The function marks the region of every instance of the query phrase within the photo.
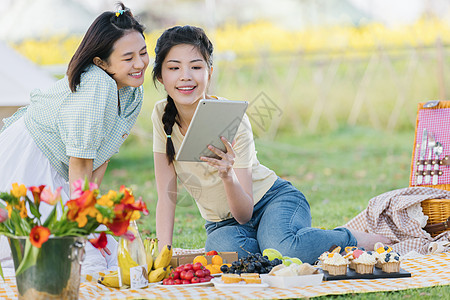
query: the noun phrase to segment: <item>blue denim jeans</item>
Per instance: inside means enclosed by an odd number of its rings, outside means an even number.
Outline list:
[[[260,253],[267,248],[275,248],[285,256],[297,257],[303,261],[313,264],[322,253],[335,244],[343,249],[348,246],[356,246],[357,241],[347,228],[338,228],[331,230],[325,230],[311,227],[311,217],[309,204],[302,193],[285,180],[278,178],[274,184],[254,207],[253,214],[251,220],[245,224],[241,225],[234,218],[218,222],[207,221],[205,225],[207,236],[205,247],[206,251],[214,250],[219,251],[237,251],[239,258],[247,256],[251,253]]]

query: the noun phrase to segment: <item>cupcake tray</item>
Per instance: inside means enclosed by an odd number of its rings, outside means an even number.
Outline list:
[[[400,268],[399,272],[392,273],[388,273],[384,272],[380,269],[374,267],[373,274],[358,274],[353,269],[347,268],[347,275],[339,275],[333,276],[319,268],[319,272],[321,272],[324,274],[323,279],[325,281],[338,280],[361,279],[371,279],[388,278],[392,278],[411,277],[411,273],[408,272],[401,268]]]

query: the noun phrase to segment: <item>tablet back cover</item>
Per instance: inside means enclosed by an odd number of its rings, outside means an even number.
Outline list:
[[[226,148],[220,138],[222,135],[231,143],[235,136],[244,114],[248,106],[248,102],[243,101],[219,100],[205,99],[200,101],[195,112],[182,144],[176,156],[176,161],[195,161],[202,162],[199,157],[203,156],[216,157],[214,153],[206,147],[210,144],[220,149],[225,152]]]

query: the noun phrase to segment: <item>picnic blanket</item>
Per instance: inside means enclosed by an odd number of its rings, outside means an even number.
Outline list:
[[[422,214],[420,203],[425,200],[432,199],[450,199],[450,191],[426,187],[409,187],[395,190],[384,193],[369,200],[368,207],[345,225],[347,227],[366,232],[380,234],[387,237],[393,241],[392,248],[403,256],[411,251],[416,251],[422,254],[427,254],[431,242],[448,242],[450,238],[450,231],[447,231],[433,238],[422,227],[426,225],[426,218],[424,224],[420,218],[415,218],[411,212],[411,208],[418,208]]]
[[[450,285],[450,253],[445,253],[425,255],[403,261],[400,267],[412,274],[413,277],[366,280],[359,279],[351,280],[323,281],[320,285],[294,288],[269,288],[258,291],[227,291],[219,290],[213,287],[206,287],[154,286],[136,290],[120,290],[109,288],[97,283],[95,278],[89,278],[80,285],[79,298],[88,300],[95,299],[111,300],[144,298],[149,299],[223,299],[278,299],[312,297],[336,294],[359,293],[393,291],[442,285]],[[4,282],[0,280],[0,299],[17,299],[17,291],[14,277],[6,277]]]

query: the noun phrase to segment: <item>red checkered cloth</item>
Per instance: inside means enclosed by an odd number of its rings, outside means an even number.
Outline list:
[[[407,212],[407,208],[428,199],[450,199],[450,191],[425,187],[410,187],[396,190],[385,193],[371,199],[368,204],[368,207],[344,226],[358,230],[382,235],[390,239],[394,242],[391,246],[394,251],[398,252],[402,255],[414,250],[422,254],[427,254],[429,244],[434,241],[450,241],[450,231],[447,231],[433,238],[420,226],[419,222],[409,217]]]
[[[418,113],[418,121],[416,131],[417,136],[414,156],[416,161],[419,159],[423,130],[427,128],[428,135],[434,134],[435,140],[443,145],[443,153],[438,157],[441,159],[447,155],[450,155],[450,108],[440,108],[438,109],[420,109]],[[438,184],[450,184],[450,166],[440,166],[440,170],[444,173],[438,177]],[[418,167],[414,162],[410,185],[415,187],[417,184],[417,178],[415,175]],[[425,159],[428,159],[429,151],[428,145],[425,152]],[[432,183],[427,183],[423,182],[422,185],[429,185]],[[436,159],[434,153],[432,153],[432,159]]]

